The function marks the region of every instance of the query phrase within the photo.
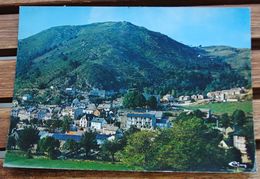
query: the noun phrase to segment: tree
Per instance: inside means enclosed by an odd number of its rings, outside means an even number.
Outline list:
[[[53,132],[57,129],[61,127],[62,127],[62,121],[57,119],[50,119],[52,120],[48,120],[45,122],[47,127],[51,133],[52,132]]]
[[[51,137],[47,136],[49,137],[42,138],[39,142],[39,150],[42,152],[47,152],[49,158],[52,159],[56,159],[59,152],[60,143],[59,140],[54,139],[56,138]]]
[[[81,141],[80,144],[81,142],[81,147],[83,147],[84,148],[86,157],[88,157],[91,151],[91,150],[95,150],[98,149],[98,145],[96,139],[96,133],[95,133],[91,131],[86,131],[82,137]]]
[[[146,101],[144,96],[140,93],[136,91],[129,91],[124,97],[123,101],[123,105],[127,108],[133,108],[133,109],[138,107],[142,107],[146,105]]]
[[[115,161],[115,153],[119,151],[120,150],[122,150],[123,145],[121,140],[115,139],[113,140],[108,140],[103,144],[101,148],[102,148],[102,152],[105,153],[109,153],[111,157],[112,163],[116,162]]]
[[[151,96],[147,101],[147,106],[151,108],[152,109],[157,109],[157,99],[153,96]]]
[[[218,147],[219,143],[222,139],[220,132],[207,126],[204,122],[204,120],[194,116],[186,115],[187,116],[182,116],[183,120],[179,120],[174,123],[173,128],[162,129],[158,131],[142,131],[136,132],[127,138],[127,144],[121,153],[121,161],[129,165],[140,166],[145,169],[152,170],[167,170],[184,171],[188,170],[193,171],[203,170],[210,171],[218,170],[227,166],[227,162],[225,159],[225,150]]]
[[[78,143],[72,139],[68,139],[63,145],[64,146],[62,146],[64,150],[69,150],[70,152],[74,152],[78,150],[80,147],[79,143]]]
[[[121,160],[125,163],[129,165],[138,166],[140,166],[144,168],[150,168],[151,162],[152,162],[153,152],[154,147],[153,140],[155,137],[156,133],[152,131],[141,131],[135,133],[128,138],[126,147],[124,149],[122,152],[122,155]]]
[[[224,159],[225,159],[227,165],[228,167],[228,163],[234,161],[240,162],[241,163],[242,161],[240,149],[239,151],[238,149],[234,147],[226,151]]]
[[[17,125],[19,121],[19,118],[17,117],[12,117],[14,116],[11,117],[10,126],[9,133],[11,133],[14,128],[16,128]]]
[[[224,150],[218,147],[221,138],[217,138],[216,140],[212,140],[212,137],[208,136],[216,136],[215,130],[210,130],[204,123],[202,119],[195,117],[185,120],[181,120],[176,122],[173,126],[173,128],[164,130],[155,138],[155,146],[157,147],[155,157],[155,162],[153,166],[158,169],[183,171],[186,170],[213,170],[219,168],[223,166],[223,158]]]
[[[227,128],[231,126],[231,120],[227,113],[225,113],[221,115],[220,120],[220,124],[223,126],[221,127]]]
[[[239,130],[246,122],[246,118],[245,114],[243,110],[235,110],[232,115],[232,119],[235,127],[235,130]]]
[[[64,132],[68,132],[70,129],[70,122],[69,118],[65,116],[62,122],[62,131]]]
[[[31,149],[33,146],[33,145],[38,143],[39,137],[39,131],[37,129],[30,126],[31,127],[26,127],[22,130],[18,132],[17,144],[20,149],[25,152],[27,152],[27,157],[30,157]]]
[[[200,118],[204,117],[206,115],[200,110],[196,110],[194,111],[193,112],[194,116]]]
[[[136,93],[138,94],[136,95],[134,101],[134,105],[137,107],[142,107],[146,105],[146,101],[144,96],[140,93]]]
[[[7,148],[9,149],[13,149],[15,147],[16,143],[15,137],[14,136],[10,136],[8,137],[8,141]]]
[[[140,129],[133,125],[131,125],[129,129],[125,131],[123,137],[121,138],[121,142],[123,146],[122,148],[126,146],[127,145],[127,141],[129,137],[133,135],[135,133],[140,131]]]

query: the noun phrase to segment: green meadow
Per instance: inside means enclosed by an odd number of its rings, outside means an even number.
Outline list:
[[[82,160],[52,160],[45,158],[37,158],[35,157],[31,159],[29,159],[24,156],[23,155],[12,152],[9,151],[6,155],[5,160],[5,166],[11,167],[28,168],[41,168],[62,169],[66,169],[87,170],[105,170],[116,171],[114,170],[123,171],[140,170],[140,168],[133,167],[120,163],[115,163],[98,161]]]
[[[220,115],[219,114],[227,113],[230,115],[236,110],[242,110],[247,113],[252,113],[252,101],[243,101],[241,102],[234,102],[210,103],[206,104],[196,105],[185,106],[184,108],[186,109],[190,109],[194,110],[199,109],[211,109],[212,113]]]

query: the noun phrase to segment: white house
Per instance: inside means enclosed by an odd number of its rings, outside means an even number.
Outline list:
[[[21,120],[26,120],[26,119],[30,120],[30,113],[25,110],[26,109],[22,109],[18,111],[18,116],[20,119]]]
[[[193,95],[192,94],[191,99],[196,100],[197,100],[197,95]]]
[[[239,151],[240,149],[241,155],[242,163],[250,163],[251,161],[248,155],[246,146],[246,142],[247,142],[245,137],[243,136],[233,136],[233,143],[234,147],[238,149]]]
[[[86,115],[84,115],[79,121],[79,126],[84,128],[88,127],[88,121],[86,117]]]
[[[184,95],[183,100],[186,101],[190,100],[190,96],[185,96]]]
[[[96,117],[92,119],[91,122],[91,127],[92,129],[101,130],[104,125],[107,124],[106,120],[103,118],[96,118]]]
[[[132,125],[135,126],[140,129],[154,129],[152,128],[156,127],[156,119],[155,114],[141,113],[130,113],[128,114],[127,115],[127,128],[130,128]]]
[[[162,100],[166,102],[169,102],[174,100],[174,97],[172,95],[168,94],[167,94],[163,96]]]
[[[25,101],[33,99],[31,98],[33,97],[29,94],[26,94],[22,96],[22,100]]]
[[[203,100],[204,98],[204,96],[202,95],[197,95],[197,99],[199,100]]]

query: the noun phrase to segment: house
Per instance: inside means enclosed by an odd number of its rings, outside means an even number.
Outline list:
[[[235,130],[230,127],[229,127],[225,129],[224,134],[225,137],[228,137],[229,133],[235,132],[233,131]]]
[[[119,128],[116,126],[109,124],[105,124],[103,127],[102,132],[103,134],[110,135],[115,135],[117,131]]]
[[[156,116],[154,117],[157,119],[162,119],[163,115],[163,111],[149,111],[148,113]]]
[[[50,120],[52,116],[52,115],[49,109],[40,109],[37,113],[36,115],[38,120]]]
[[[18,116],[20,119],[21,120],[30,120],[30,113],[25,110],[27,109],[20,109],[18,112]]]
[[[156,119],[156,127],[161,128],[170,128],[171,126],[170,122],[169,122],[168,118],[164,118],[162,119]]]
[[[73,107],[68,106],[64,108],[61,110],[61,115],[64,116],[68,116],[72,118],[74,117],[74,111]]]
[[[226,94],[225,93],[221,93],[220,95],[220,99],[221,101],[225,101],[226,99]]]
[[[99,117],[101,114],[100,110],[96,110],[92,113],[96,116]]]
[[[102,110],[109,111],[112,109],[112,104],[111,103],[107,104],[109,103],[101,103],[103,104],[99,104],[97,108],[98,110]]]
[[[84,113],[84,109],[82,108],[78,108],[74,110],[74,118],[75,120],[80,118]]]
[[[232,148],[223,140],[222,139],[218,145],[218,147],[219,147],[226,150]]]
[[[90,121],[93,119],[94,115],[90,114],[86,114],[80,118],[79,122],[79,126],[85,128],[90,127]]]
[[[179,96],[178,100],[181,101],[185,100],[184,99],[184,96]]]
[[[91,125],[90,126],[92,129],[101,130],[105,124],[107,124],[106,120],[104,118],[100,118],[94,117],[91,121]]]
[[[186,101],[190,100],[190,96],[185,96],[184,95],[183,100]]]
[[[171,102],[175,99],[174,98],[172,95],[168,94],[167,94],[162,97],[162,101],[167,102]]]
[[[228,99],[225,101],[230,102],[238,102],[238,99]]]
[[[247,153],[246,142],[247,144],[246,138],[243,136],[238,136],[234,135],[233,138],[233,143],[234,147],[238,149],[238,151],[239,149],[241,153],[241,157],[242,163],[250,163],[251,161]]]
[[[76,98],[72,101],[71,106],[71,107],[78,108],[84,108],[87,106],[85,104],[80,102],[79,99]]]
[[[88,127],[88,121],[85,115],[79,120],[79,126],[84,128]]]
[[[207,118],[211,118],[212,115],[211,110],[212,109],[209,109],[199,108],[200,111],[206,114],[206,118],[209,119]]]
[[[76,90],[73,88],[66,88],[65,91],[66,94],[72,96],[74,96],[76,94]]]
[[[91,103],[87,105],[86,108],[90,110],[94,110],[92,111],[96,110],[96,105],[93,103]]]
[[[80,102],[79,99],[75,98],[75,100],[74,98],[71,104],[71,107],[76,107],[80,106]]]
[[[88,109],[84,109],[83,113],[88,114],[93,114],[94,110]]]
[[[127,126],[125,127],[130,128],[132,125],[135,126],[140,129],[154,129],[152,128],[156,127],[156,119],[155,114],[143,113],[128,113],[127,116]]]
[[[13,103],[13,107],[17,107],[18,105],[18,101],[17,100],[13,100],[12,105]]]
[[[16,117],[18,117],[19,111],[18,107],[17,109],[13,108],[11,112],[11,116]]]
[[[240,150],[241,153],[245,153],[247,152],[246,147],[246,138],[242,136],[233,136],[233,140],[234,144],[233,142],[234,147],[235,147],[239,150]]]
[[[202,95],[197,95],[197,99],[199,100],[203,100],[204,98],[204,96]]]
[[[25,94],[22,96],[22,100],[25,101],[32,100],[32,95],[29,94]]]
[[[192,99],[196,101],[198,99],[197,95],[192,95],[191,98]]]

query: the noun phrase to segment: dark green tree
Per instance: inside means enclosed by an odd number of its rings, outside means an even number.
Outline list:
[[[17,125],[19,121],[20,121],[18,117],[12,117],[14,116],[11,117],[10,126],[9,133],[11,133],[14,128],[16,128]]]
[[[54,139],[56,138],[51,137],[47,136],[49,137],[42,138],[39,142],[38,146],[40,151],[42,152],[46,152],[49,158],[52,159],[57,159],[59,151],[60,144],[59,140]]]
[[[200,170],[211,171],[218,170],[228,165],[225,159],[225,150],[218,147],[219,143],[222,139],[219,131],[212,129],[205,124],[203,119],[186,115],[186,119],[176,121],[173,126],[173,128],[167,129],[162,129],[158,131],[144,131],[136,132],[127,138],[127,144],[121,153],[120,158],[123,162],[129,165],[141,166],[142,168],[150,170],[164,170],[187,171],[185,170],[196,171]],[[184,119],[185,116],[181,116]]]
[[[124,107],[128,108],[132,108],[133,109],[138,107],[142,107],[146,105],[146,101],[144,96],[140,93],[136,91],[130,91],[124,96],[123,103]]]
[[[98,149],[98,145],[96,139],[96,133],[95,133],[91,131],[86,131],[82,137],[81,141],[80,144],[81,142],[81,147],[85,150],[85,154],[87,158],[88,157],[91,151],[92,150],[96,150]]]
[[[227,113],[225,113],[221,115],[220,120],[221,121],[219,121],[221,126],[225,128],[231,127],[232,122],[230,117],[229,117]]]
[[[154,139],[156,135],[156,133],[152,131],[141,131],[135,133],[128,138],[126,146],[122,152],[122,155],[121,160],[125,163],[129,165],[138,166],[140,166],[144,168],[150,168],[153,156],[154,143]]]
[[[62,127],[62,120],[55,119],[52,119],[45,121],[46,126],[49,130],[49,131],[53,133],[55,130]]]
[[[70,117],[66,116],[65,116],[62,122],[62,131],[64,132],[68,132],[70,129],[70,124],[72,120]]]
[[[17,144],[20,149],[25,152],[27,152],[27,157],[30,157],[31,153],[31,149],[33,146],[33,145],[38,143],[39,137],[39,131],[36,129],[30,126],[31,127],[26,127],[22,130],[18,132]]]
[[[147,106],[151,108],[152,109],[157,109],[157,99],[153,96],[151,96],[147,101]]]
[[[214,140],[209,135],[213,136],[217,135],[214,130],[210,130],[204,123],[202,119],[194,117],[186,120],[181,120],[176,122],[171,129],[163,130],[158,136],[155,140],[155,145],[157,148],[156,150],[154,167],[158,169],[171,170],[177,170],[181,171],[188,170],[213,170],[220,167],[224,164],[222,163],[224,151],[218,147],[221,138]]]
[[[16,141],[14,136],[10,136],[8,137],[8,141],[7,148],[10,149],[14,149],[14,148],[16,145]]]
[[[67,151],[73,152],[77,151],[80,147],[80,144],[74,140],[73,139],[69,139],[63,144],[62,148],[65,150],[69,150]]]
[[[113,164],[115,161],[115,153],[119,151],[120,150],[122,150],[123,145],[121,140],[116,139],[114,140],[107,140],[101,147],[102,152],[104,153],[108,153],[110,156]]]
[[[246,122],[246,116],[243,110],[235,110],[232,115],[232,118],[235,128],[236,131],[240,130]]]

